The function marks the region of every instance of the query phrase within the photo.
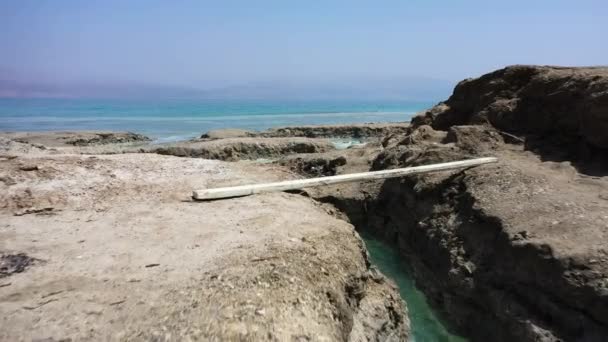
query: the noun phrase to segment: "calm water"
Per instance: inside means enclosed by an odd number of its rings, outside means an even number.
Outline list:
[[[368,236],[363,236],[373,264],[387,276],[393,279],[399,287],[400,293],[402,297],[407,303],[414,341],[419,342],[466,342],[467,340],[461,337],[449,333],[433,312],[427,303],[424,294],[416,288],[413,280],[410,276],[407,267],[403,262],[396,249],[383,242],[379,241]]]
[[[144,134],[162,141],[180,140],[198,136],[202,133],[212,129],[227,128],[238,128],[258,130],[279,126],[313,124],[324,124],[408,121],[414,113],[432,106],[432,102],[385,101],[369,102],[347,101],[245,101],[219,100],[120,100],[64,99],[0,99],[0,131],[99,130],[126,130]]]

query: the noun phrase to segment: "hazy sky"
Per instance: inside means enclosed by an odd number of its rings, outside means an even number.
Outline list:
[[[0,78],[22,81],[60,82],[132,82],[175,86],[204,87],[273,80],[325,80],[374,77],[426,76],[451,81],[480,74],[505,65],[518,63],[533,64],[585,65],[608,64],[608,0],[526,0],[492,1],[488,0],[300,1],[278,0],[209,1],[197,0],[164,1],[144,0],[138,1],[116,0],[91,1],[75,0],[5,0],[0,2]]]

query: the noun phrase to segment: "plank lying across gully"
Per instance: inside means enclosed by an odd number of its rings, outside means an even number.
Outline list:
[[[216,188],[197,190],[193,191],[193,199],[198,200],[207,200],[245,196],[260,193],[293,190],[317,186],[359,181],[392,178],[409,175],[449,170],[464,168],[497,162],[497,158],[491,157],[481,158],[428,165],[396,169],[377,171],[332,176],[315,178],[283,181],[279,182]]]

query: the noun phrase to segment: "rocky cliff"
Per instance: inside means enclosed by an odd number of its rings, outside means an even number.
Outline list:
[[[383,141],[384,149],[373,162],[372,169],[383,169],[457,160],[481,156],[497,156],[500,163],[457,172],[447,172],[350,186],[312,193],[314,197],[333,203],[341,209],[360,230],[367,230],[396,244],[412,266],[419,286],[454,330],[476,341],[604,341],[608,338],[608,170],[605,163],[608,156],[608,68],[568,68],[525,66],[512,66],[458,84],[450,98],[416,117],[407,133],[388,136]]]
[[[372,208],[372,227],[397,242],[404,252],[412,258],[420,283],[438,308],[449,314],[455,327],[478,340],[605,340],[608,336],[608,301],[608,264],[606,244],[608,237],[608,183],[605,165],[608,143],[608,68],[569,68],[512,66],[458,84],[450,98],[414,119],[411,132],[398,141],[388,142],[387,148],[373,164],[377,168],[413,165],[467,158],[476,155],[494,155],[500,157],[499,165],[456,173],[410,178],[385,182]]]
[[[415,118],[412,122],[414,126],[428,125],[437,130],[448,131],[452,126],[489,124],[497,130],[510,132],[526,138],[527,147],[544,157],[553,159],[570,160],[589,164],[591,160],[605,157],[608,146],[608,67],[580,68],[537,66],[511,66],[482,76],[478,78],[464,80],[458,84],[450,98]]]

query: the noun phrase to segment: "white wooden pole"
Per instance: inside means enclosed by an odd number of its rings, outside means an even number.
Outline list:
[[[448,170],[464,168],[497,162],[497,158],[491,157],[482,158],[428,165],[396,169],[331,176],[315,178],[292,180],[270,183],[217,188],[197,190],[193,191],[193,199],[198,200],[207,200],[251,195],[257,193],[293,190],[309,187],[367,180],[374,180],[399,177],[409,175]]]

